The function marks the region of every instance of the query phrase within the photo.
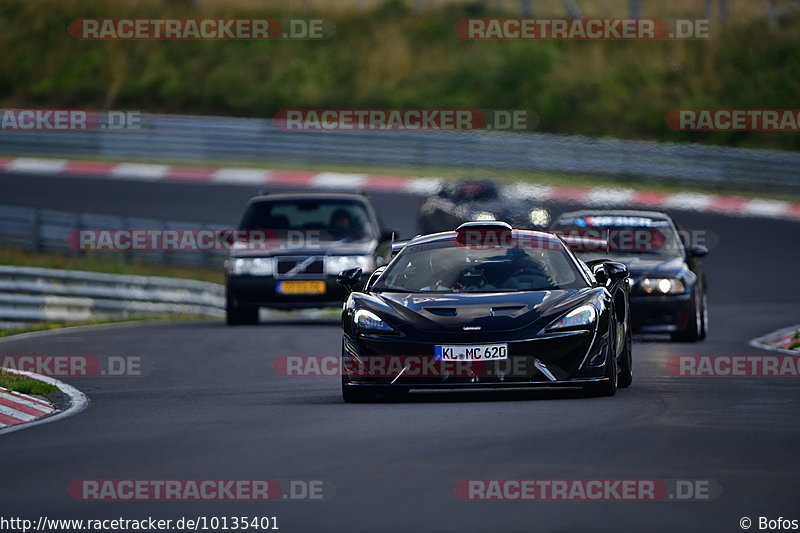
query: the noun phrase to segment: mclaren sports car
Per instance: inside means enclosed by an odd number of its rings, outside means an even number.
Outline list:
[[[351,291],[343,305],[342,390],[345,402],[367,402],[379,396],[401,396],[413,389],[479,389],[549,387],[576,387],[594,395],[609,396],[632,383],[632,362],[628,270],[622,263],[600,260],[587,263],[577,259],[563,238],[553,233],[515,229],[502,221],[464,223],[454,231],[418,236],[404,244],[388,265],[375,269],[363,283],[360,267],[341,272],[337,280]]]

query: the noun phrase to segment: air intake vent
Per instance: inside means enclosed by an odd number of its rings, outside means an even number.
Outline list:
[[[457,316],[457,309],[453,307],[425,307],[424,309],[428,312],[435,315],[440,316]]]

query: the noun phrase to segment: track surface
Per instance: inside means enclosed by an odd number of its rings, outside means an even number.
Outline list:
[[[755,335],[800,322],[800,286],[795,278],[800,260],[796,223],[677,212],[676,216],[687,228],[712,230],[720,240],[705,262],[710,284],[711,333],[703,344],[671,344],[658,339],[640,339],[634,344],[635,380],[633,387],[607,399],[585,399],[549,393],[421,394],[404,403],[342,404],[337,378],[288,378],[275,375],[271,364],[278,355],[332,355],[341,340],[337,323],[291,322],[230,329],[219,323],[141,324],[62,332],[0,342],[0,354],[79,354],[141,356],[149,370],[143,377],[67,379],[91,397],[90,408],[76,417],[7,435],[0,442],[0,469],[6,482],[0,490],[1,516],[81,518],[277,515],[282,531],[738,531],[742,516],[799,519],[800,481],[800,388],[793,378],[683,379],[670,376],[664,367],[668,356],[688,354],[729,355],[768,354],[746,344]],[[0,174],[3,203],[234,224],[253,189],[248,187],[133,183]],[[325,502],[224,503],[76,502],[66,492],[71,480],[88,478],[221,478],[326,479],[336,486],[336,496]],[[469,478],[606,479],[714,479],[723,488],[719,499],[702,502],[463,502],[453,494],[456,481]],[[413,236],[419,197],[372,194],[388,225]]]

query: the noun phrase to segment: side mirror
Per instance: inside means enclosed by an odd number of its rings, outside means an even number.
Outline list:
[[[605,270],[608,276],[611,280],[616,281],[624,279],[629,276],[629,272],[625,264],[613,261],[608,261],[604,263]]]
[[[595,278],[600,285],[607,285],[610,279],[608,275],[604,266],[604,263],[601,262],[591,265],[591,270]]]
[[[599,262],[593,262],[590,267],[597,281],[602,285],[606,285],[610,281],[616,281],[627,278],[629,276],[629,272],[626,266],[622,263],[611,261],[603,261]]]
[[[689,248],[687,252],[690,257],[700,258],[706,256],[709,251],[705,246],[700,245],[696,245]]]
[[[341,271],[337,277],[337,282],[346,287],[349,291],[353,291],[355,286],[361,281],[362,275],[362,268],[359,267]]]

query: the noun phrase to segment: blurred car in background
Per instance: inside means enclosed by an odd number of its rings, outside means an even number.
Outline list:
[[[420,226],[424,234],[428,234],[453,230],[461,224],[470,221],[502,221],[521,229],[545,229],[551,221],[548,210],[528,199],[521,198],[513,193],[509,187],[487,180],[462,180],[444,183],[436,194],[425,199],[420,207]]]
[[[632,323],[634,330],[641,333],[669,333],[674,341],[697,341],[705,338],[708,329],[707,282],[698,259],[709,253],[705,246],[689,246],[683,242],[683,233],[669,215],[659,212],[631,210],[582,210],[561,214],[552,225],[552,230],[566,237],[584,237],[583,246],[573,239],[571,247],[578,257],[586,262],[608,258],[625,264],[630,272]]]
[[[383,230],[379,217],[367,197],[356,194],[320,193],[260,195],[250,200],[239,226],[240,234],[245,237],[232,244],[230,257],[225,264],[226,288],[226,315],[228,325],[258,323],[259,307],[285,309],[312,308],[340,305],[348,293],[335,279],[341,271],[357,267],[370,272],[390,259],[393,231]]]

